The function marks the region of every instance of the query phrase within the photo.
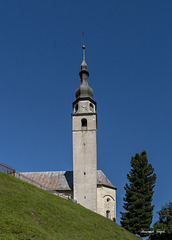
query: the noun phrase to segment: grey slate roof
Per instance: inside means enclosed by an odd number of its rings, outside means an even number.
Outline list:
[[[113,186],[109,180],[102,171],[103,170],[97,170],[97,185],[102,185],[116,189],[117,189],[117,188]]]
[[[51,190],[58,190],[56,191],[65,190],[72,190],[73,188],[73,171],[52,171],[50,172],[20,172],[20,174],[27,178],[28,178],[38,183]],[[101,170],[97,170],[97,185],[103,185],[112,188],[117,189],[111,183]]]

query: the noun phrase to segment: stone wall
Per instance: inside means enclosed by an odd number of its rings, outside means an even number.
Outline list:
[[[97,213],[114,221],[116,221],[116,191],[115,189],[104,186],[103,187],[102,185],[97,187]]]

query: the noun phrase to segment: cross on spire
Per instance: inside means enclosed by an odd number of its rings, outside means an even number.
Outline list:
[[[82,32],[83,44],[84,46],[84,32]]]
[[[82,32],[83,44],[82,48],[83,50],[83,62],[85,59],[85,51],[84,38],[84,32]]]

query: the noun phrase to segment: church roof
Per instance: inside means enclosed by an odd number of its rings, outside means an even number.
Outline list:
[[[72,190],[73,188],[73,171],[50,171],[48,172],[21,172],[20,174],[25,177],[49,189],[50,190],[62,191],[67,190]],[[101,185],[116,189],[111,183],[105,175],[101,170],[97,170],[97,185]]]
[[[113,186],[109,180],[102,171],[103,170],[97,170],[97,185],[102,185],[116,189],[117,189],[117,188]]]

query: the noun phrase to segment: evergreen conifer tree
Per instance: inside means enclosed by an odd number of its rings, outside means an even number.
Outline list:
[[[149,235],[148,231],[150,230],[150,226],[152,222],[153,214],[153,210],[154,206],[152,204],[153,193],[154,193],[153,189],[155,185],[156,178],[156,174],[154,173],[154,169],[151,164],[148,164],[147,154],[145,150],[141,154],[137,153],[134,157],[131,158],[131,167],[132,167],[130,171],[127,175],[127,179],[129,180],[129,184],[126,184],[124,188],[126,191],[125,197],[123,198],[124,202],[124,208],[127,212],[121,212],[121,226],[133,233],[141,236],[142,237]]]
[[[158,211],[159,217],[159,221],[156,222],[153,227],[153,233],[155,234],[151,234],[149,239],[154,240],[171,240],[172,238],[172,202],[169,202],[169,203],[162,207],[160,211]]]

